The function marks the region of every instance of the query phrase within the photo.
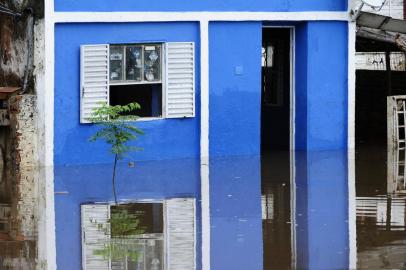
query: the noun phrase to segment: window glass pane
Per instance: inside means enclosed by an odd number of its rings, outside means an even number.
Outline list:
[[[267,45],[265,48],[263,45],[262,50],[262,67],[273,67],[274,51],[274,46],[270,45]]]
[[[144,48],[144,77],[146,81],[159,81],[161,78],[161,46],[159,45],[145,45]]]
[[[123,55],[124,47],[122,46],[111,46],[110,49],[110,81],[122,81],[123,79],[123,69],[124,53]]]
[[[127,46],[126,49],[126,80],[139,81],[143,80],[142,79],[142,47],[140,46]]]

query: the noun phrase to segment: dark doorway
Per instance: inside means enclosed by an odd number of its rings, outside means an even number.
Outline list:
[[[291,64],[291,28],[268,28],[264,27],[262,41],[262,86],[261,119],[261,149],[262,153],[261,164],[261,184],[263,216],[262,222],[263,234],[263,254],[264,270],[273,269],[291,269],[293,250],[292,252],[291,207],[290,158],[290,114]]]
[[[261,130],[261,144],[262,152],[266,152],[272,150],[290,150],[290,64],[290,44],[291,30],[287,28],[280,29],[276,28],[264,28],[263,32],[262,51],[262,75]]]

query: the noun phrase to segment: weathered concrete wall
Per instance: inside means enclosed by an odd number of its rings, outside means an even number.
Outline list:
[[[6,154],[7,152],[5,178],[7,190],[5,191],[10,194],[8,204],[11,208],[9,223],[9,230],[7,235],[3,235],[3,241],[0,241],[0,269],[30,269],[34,269],[37,256],[38,206],[38,187],[39,183],[37,157],[36,96],[32,95],[17,95],[12,97],[8,100],[10,123],[7,132],[3,129],[6,139]]]
[[[11,236],[17,240],[35,240],[37,233],[36,223],[37,215],[38,180],[36,179],[37,163],[37,151],[36,143],[37,139],[36,122],[36,97],[33,95],[18,95],[9,99],[10,123],[11,132],[9,141],[11,156],[11,163],[8,167],[13,184],[12,187],[12,203]]]
[[[36,241],[0,241],[0,269],[28,270],[35,269],[36,259]]]
[[[0,14],[0,86],[22,86],[26,72],[28,72],[27,92],[35,92],[35,77],[33,74],[35,66],[31,62],[26,63],[28,58],[33,59],[32,51],[27,47],[29,46],[28,41],[33,39],[33,34],[30,23],[31,15],[33,15],[35,25],[42,24],[44,11],[43,0],[0,0],[0,4],[8,7],[13,10],[22,14],[22,17],[13,17]]]
[[[36,94],[41,92],[44,75],[43,65],[44,53],[43,45],[44,27],[44,5],[43,0],[0,0],[0,4],[24,15],[16,18],[0,14],[0,86],[12,86],[21,87],[25,94],[17,93],[7,101],[0,101],[0,109],[9,108],[10,127],[0,127],[0,153],[4,153],[5,173],[0,170],[0,202],[7,207],[11,207],[11,211],[7,234],[0,232],[0,269],[34,269],[43,263],[38,261],[38,236],[40,195],[39,188],[38,151],[39,133],[37,117],[38,111]],[[2,159],[0,154],[0,168]]]

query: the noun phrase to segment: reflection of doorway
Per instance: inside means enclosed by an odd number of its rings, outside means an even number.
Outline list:
[[[291,183],[291,156],[290,152],[291,146],[291,72],[292,62],[291,45],[293,33],[291,28],[270,28],[264,27],[263,31],[262,52],[262,91],[261,114],[261,153],[262,195],[264,270],[273,269],[289,269],[294,268],[294,239],[292,227],[292,207],[291,202],[294,198],[292,192],[294,184]]]
[[[292,211],[291,202],[292,198],[291,191],[291,184],[289,180],[289,161],[286,157],[286,152],[278,152],[270,154],[265,154],[262,158],[262,209],[262,218],[263,238],[264,270],[275,269],[291,269],[294,253],[292,244],[293,240],[292,233]]]

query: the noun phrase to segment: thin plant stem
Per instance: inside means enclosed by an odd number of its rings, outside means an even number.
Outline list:
[[[112,182],[112,186],[114,198],[115,203],[116,207],[118,205],[117,201],[116,190],[115,178],[116,174],[116,169],[118,157],[118,154],[115,154],[114,164],[113,171]]]

